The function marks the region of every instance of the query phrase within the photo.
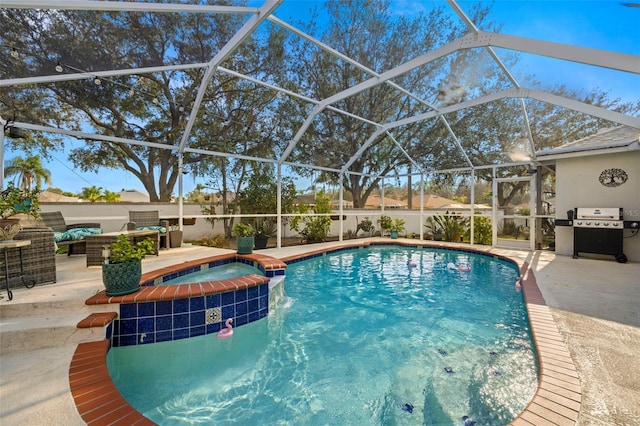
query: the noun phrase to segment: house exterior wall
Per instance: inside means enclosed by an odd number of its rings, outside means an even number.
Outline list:
[[[628,151],[630,152],[586,156],[561,159],[556,160],[556,219],[567,219],[567,211],[579,207],[622,207],[624,211],[624,221],[640,220],[640,151]],[[556,231],[556,250],[557,254],[573,255],[573,227],[557,226]],[[627,182],[617,187],[605,187],[598,181],[602,170],[617,168],[624,170],[628,176]],[[630,261],[640,261],[640,234],[633,237],[625,238],[623,245],[624,253]],[[624,237],[632,236],[632,230],[624,230]]]

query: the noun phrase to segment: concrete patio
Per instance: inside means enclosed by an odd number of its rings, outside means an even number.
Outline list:
[[[640,423],[640,360],[637,354],[640,331],[640,264],[557,256],[553,252],[486,249],[492,253],[514,257],[529,262],[545,299],[573,359],[582,383],[582,402],[578,425],[630,425]],[[57,284],[39,285],[32,289],[15,288],[13,301],[8,301],[4,292],[0,292],[0,337],[0,423],[10,425],[56,424],[73,425],[85,424],[77,411],[69,390],[69,364],[78,342],[88,338],[74,327],[90,311],[83,301],[102,288],[100,267],[86,268],[84,256],[57,256]],[[161,251],[160,255],[147,258],[143,263],[144,273],[161,267],[230,251],[187,245],[180,248]],[[321,245],[289,247],[259,251],[277,258],[335,244],[326,243]]]

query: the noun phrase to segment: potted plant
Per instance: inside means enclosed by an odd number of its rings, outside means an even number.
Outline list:
[[[132,243],[126,235],[119,235],[116,241],[109,246],[109,248],[104,251],[105,261],[102,266],[102,272],[103,282],[108,296],[117,296],[129,294],[139,290],[142,272],[141,261],[146,255],[155,253],[155,243],[151,238],[147,238],[137,243]]]
[[[249,224],[240,222],[233,226],[233,231],[236,236],[237,240],[237,254],[250,254],[252,253],[255,241],[254,238],[255,233],[253,227]]]
[[[9,182],[7,188],[0,192],[0,240],[11,240],[20,230],[20,219],[12,217],[21,214],[33,217],[36,220],[39,216],[39,206],[38,195],[40,192],[39,187],[32,190],[23,190],[17,187],[11,182]]]
[[[355,233],[355,237],[357,237],[358,231],[362,230],[364,234],[365,237],[370,236],[374,230],[374,228],[373,224],[371,220],[367,218],[365,218],[357,224],[357,228]]]
[[[255,225],[255,249],[264,249],[267,247],[268,239],[275,236],[277,231],[276,224],[272,220],[268,219],[257,219]]]
[[[382,215],[377,221],[380,227],[382,236],[384,236],[385,231],[390,232],[390,229],[392,225],[392,219],[391,217],[386,215]]]
[[[397,218],[393,218],[389,227],[390,236],[393,240],[398,238],[398,233],[403,232],[405,229],[405,221],[401,219]]]
[[[437,241],[441,241],[443,237],[441,216],[429,216],[426,220],[425,228],[430,232],[433,240]]]

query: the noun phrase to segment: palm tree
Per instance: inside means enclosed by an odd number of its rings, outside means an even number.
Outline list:
[[[18,156],[10,160],[9,160],[5,169],[5,177],[15,175],[19,188],[24,191],[30,191],[36,188],[40,188],[43,181],[50,186],[51,183],[51,172],[43,166],[39,156],[32,156],[25,159],[20,156]]]
[[[80,198],[87,200],[93,203],[99,201],[103,198],[102,193],[102,187],[98,187],[94,185],[90,187],[83,187],[80,196]]]

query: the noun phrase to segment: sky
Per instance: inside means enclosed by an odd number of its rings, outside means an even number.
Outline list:
[[[498,0],[494,2],[482,2],[491,6],[490,20],[502,24],[501,32],[505,34],[613,51],[638,56],[638,67],[640,70],[640,7],[625,7],[621,1],[611,0],[602,1],[588,0],[563,1],[555,0]],[[557,84],[564,84],[571,88],[581,89],[596,88],[609,91],[612,97],[628,101],[640,100],[640,75],[601,69],[521,53],[520,68],[512,71],[517,78],[523,73],[534,75],[537,80]],[[126,172],[105,170],[98,173],[84,173],[73,168],[65,153],[53,153],[51,161],[43,161],[44,166],[51,171],[52,186],[76,193],[80,192],[83,187],[95,186],[115,192],[125,189],[136,189],[145,192],[141,183],[132,175]],[[273,15],[294,25],[296,21],[309,19],[309,9],[323,2],[313,0],[285,0]],[[410,15],[427,10],[435,5],[446,5],[445,1],[427,1],[395,0],[391,3],[399,15]],[[187,176],[183,182],[185,194],[193,189],[198,182]],[[473,1],[458,1],[459,6],[466,12],[477,2]],[[4,161],[25,153],[6,151]],[[250,5],[259,6],[263,1],[251,1]],[[636,4],[640,4],[640,0],[635,0]]]

